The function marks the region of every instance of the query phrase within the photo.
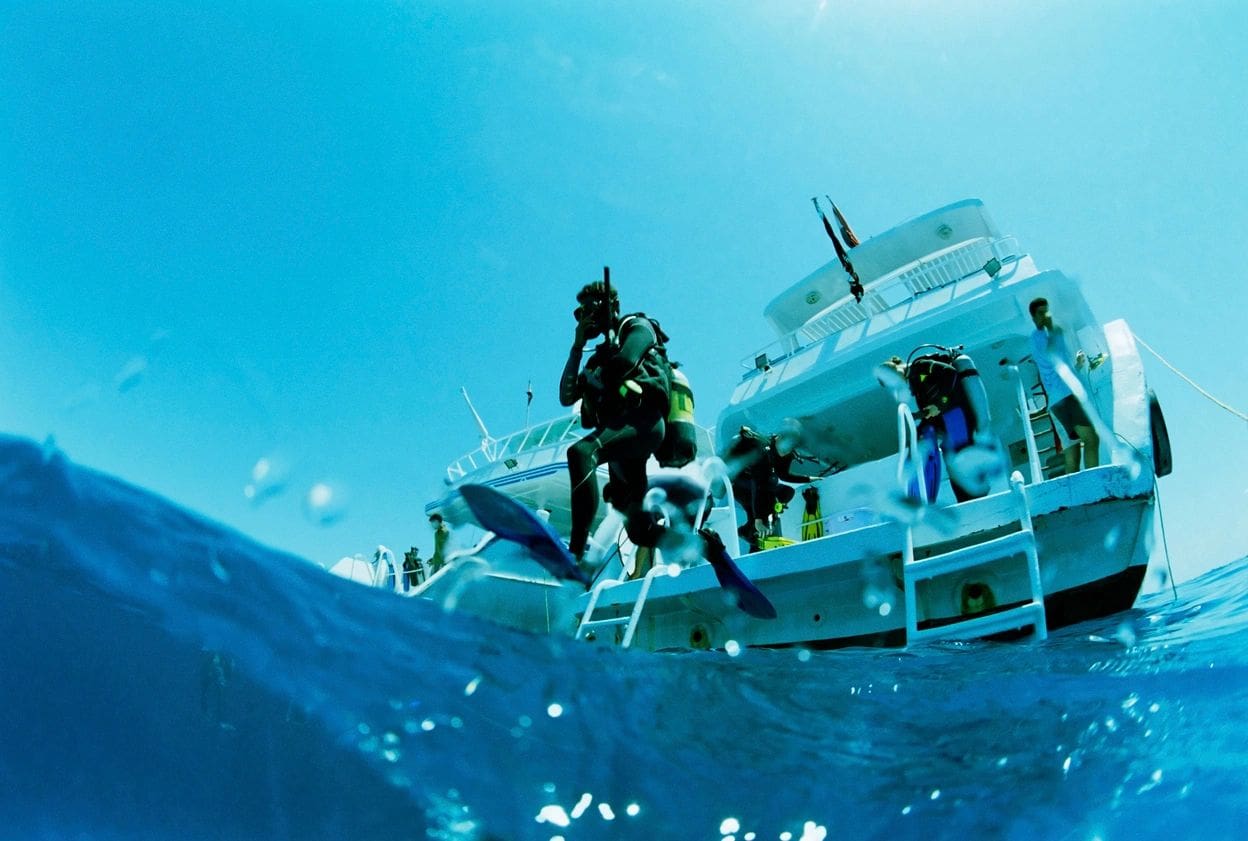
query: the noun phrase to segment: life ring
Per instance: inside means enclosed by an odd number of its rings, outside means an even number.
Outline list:
[[[1165,420],[1158,399],[1151,388],[1148,393],[1149,403],[1149,413],[1152,449],[1155,476],[1162,477],[1169,475],[1172,471],[1172,450]]]

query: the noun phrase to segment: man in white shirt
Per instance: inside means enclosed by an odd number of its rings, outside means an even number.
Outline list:
[[[1028,307],[1036,328],[1031,336],[1033,355],[1043,387],[1048,397],[1049,411],[1062,425],[1071,440],[1064,453],[1067,475],[1079,471],[1081,454],[1084,467],[1096,467],[1099,463],[1099,436],[1081,404],[1057,372],[1056,363],[1060,361],[1070,367],[1072,360],[1071,348],[1063,328],[1054,324],[1050,315],[1048,301],[1044,298],[1035,298]],[[1080,370],[1088,361],[1082,350],[1073,353],[1073,367]],[[1094,368],[1101,363],[1098,357],[1089,368]]]

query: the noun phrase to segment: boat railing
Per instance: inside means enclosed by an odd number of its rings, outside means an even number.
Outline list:
[[[904,320],[915,301],[927,293],[982,273],[996,278],[1006,265],[1016,265],[1020,258],[1017,240],[1013,236],[994,239],[980,238],[944,252],[907,263],[868,283],[860,303],[847,294],[827,309],[801,326],[742,360],[742,366],[751,369],[763,369],[798,350],[824,341],[875,316],[901,309],[896,320]]]
[[[461,480],[471,473],[487,465],[512,459],[548,448],[555,448],[569,444],[579,439],[586,432],[580,421],[579,414],[570,414],[522,429],[501,438],[484,437],[480,446],[452,461],[447,468],[447,479],[451,484]],[[698,453],[714,453],[713,435],[710,429],[697,425],[696,430]]]
[[[525,428],[500,438],[485,437],[479,447],[452,461],[447,470],[447,479],[452,482],[462,479],[470,473],[484,466],[549,447],[554,447],[577,440],[583,432],[578,414],[571,414]]]

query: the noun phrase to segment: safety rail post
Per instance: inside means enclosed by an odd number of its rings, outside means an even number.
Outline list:
[[[898,422],[899,452],[897,468],[897,479],[903,498],[909,495],[909,483],[906,478],[905,463],[909,456],[918,492],[917,508],[921,513],[927,504],[927,494],[926,481],[919,458],[917,428],[909,408],[905,403],[898,403]],[[914,560],[914,542],[913,527],[909,524],[903,529],[904,537],[902,561],[903,565],[903,586],[907,628],[917,627],[917,595],[915,583],[910,576],[904,574],[905,567]]]
[[[919,492],[919,504],[924,507],[927,503],[927,490],[918,448],[917,428],[908,406],[904,403],[898,403],[898,423],[899,455],[897,469],[897,480],[903,496],[909,492],[905,474],[905,463],[907,456],[910,458]]]
[[[1021,373],[1018,364],[1009,364],[1008,369],[1015,379],[1016,390],[1020,419],[1023,425],[1032,484],[1038,484],[1044,480],[1043,470],[1040,461],[1033,428],[1031,421],[1031,414],[1022,382]]]

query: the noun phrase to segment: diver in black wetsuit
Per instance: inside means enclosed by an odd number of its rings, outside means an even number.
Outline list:
[[[641,506],[647,490],[646,461],[662,445],[670,402],[670,377],[663,344],[667,339],[657,322],[640,313],[620,317],[618,295],[602,281],[585,285],[576,296],[579,305],[573,313],[577,323],[572,347],[560,381],[560,401],[567,407],[581,399],[582,425],[592,431],[568,449],[571,496],[570,552],[580,563],[586,548],[590,527],[599,505],[596,468],[605,461],[609,466],[609,482],[604,493],[610,503],[625,514],[628,536],[639,546],[655,546],[661,530]],[[581,368],[582,354],[588,339],[604,337]]]
[[[900,359],[895,357],[886,364],[904,374],[919,410],[918,441],[924,452],[923,470],[928,502],[934,502],[938,493],[941,474],[941,455],[948,469],[957,455],[976,443],[991,451],[996,449],[991,436],[987,394],[973,360],[959,349],[937,348],[936,352],[912,357],[908,364],[900,365]],[[985,496],[990,489],[983,476],[969,486],[966,477],[949,468],[950,484],[956,500],[960,502]]]
[[[737,532],[749,545],[749,552],[760,550],[762,533],[769,533],[773,517],[793,499],[796,490],[783,482],[799,484],[813,481],[813,477],[793,473],[792,466],[797,450],[782,443],[778,435],[765,436],[744,425],[730,443],[724,457],[733,473],[732,485],[734,496],[746,511],[746,521]]]

